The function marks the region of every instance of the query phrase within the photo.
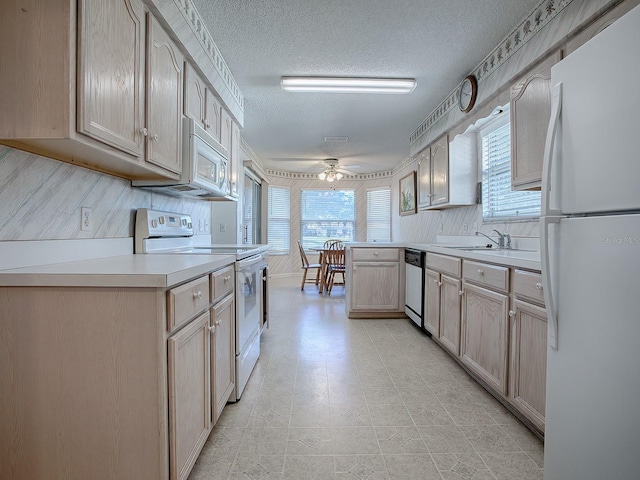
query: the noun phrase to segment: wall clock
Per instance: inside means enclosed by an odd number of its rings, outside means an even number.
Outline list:
[[[477,81],[474,75],[468,75],[463,81],[459,91],[459,107],[462,112],[466,113],[470,111],[473,107],[475,103],[477,92]]]

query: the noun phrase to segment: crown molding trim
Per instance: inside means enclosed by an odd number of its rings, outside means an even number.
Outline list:
[[[285,178],[295,180],[315,180],[320,181],[318,178],[318,174],[303,173],[289,172],[270,169],[265,170],[269,176],[281,178]],[[347,175],[337,182],[352,181],[361,181],[372,180],[382,178],[388,178],[393,176],[393,171],[385,171],[381,172],[376,172],[367,174]]]
[[[479,86],[506,61],[519,50],[574,0],[542,0],[532,12],[501,42],[469,73],[475,75]],[[410,136],[410,145],[415,142],[429,129],[453,108],[457,108],[459,92],[462,82],[461,82],[423,121]]]
[[[172,0],[186,21],[187,24],[212,62],[215,68],[243,112],[244,112],[244,97],[221,53],[214,41],[202,18],[191,0]]]

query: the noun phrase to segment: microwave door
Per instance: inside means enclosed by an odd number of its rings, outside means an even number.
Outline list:
[[[205,143],[196,139],[195,144],[195,164],[193,168],[194,174],[193,183],[203,188],[211,190],[220,191],[220,186],[219,179],[222,174],[221,163],[219,156],[215,151]]]

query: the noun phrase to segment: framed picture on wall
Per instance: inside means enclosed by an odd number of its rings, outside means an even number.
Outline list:
[[[414,171],[399,180],[399,213],[401,216],[414,214],[417,213],[416,184],[416,173]]]

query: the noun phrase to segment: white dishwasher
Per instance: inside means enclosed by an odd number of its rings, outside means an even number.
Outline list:
[[[405,251],[406,276],[405,280],[405,312],[409,317],[418,327],[423,328],[423,308],[424,276],[425,252],[406,248]]]

